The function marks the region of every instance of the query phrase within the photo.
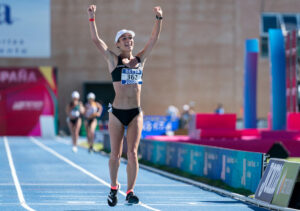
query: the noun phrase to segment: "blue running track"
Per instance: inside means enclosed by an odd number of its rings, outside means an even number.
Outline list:
[[[126,182],[126,163],[121,162],[118,179],[122,186],[121,191],[118,195],[119,199],[119,203],[116,207],[110,208],[107,204],[107,195],[109,191],[109,182],[108,157],[99,153],[89,154],[86,149],[79,148],[77,153],[73,153],[71,149],[70,140],[66,138],[45,139],[26,137],[0,137],[0,211],[36,210],[43,211],[69,211],[82,210],[86,211],[107,210],[155,210],[177,211],[181,210],[222,211],[229,211],[236,210],[240,211],[253,210],[265,210],[254,206],[204,190],[200,188],[164,177],[140,168],[135,191],[139,197],[141,202],[139,205],[128,206],[125,202]]]

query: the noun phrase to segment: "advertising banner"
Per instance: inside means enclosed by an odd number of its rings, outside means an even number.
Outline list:
[[[16,0],[1,0],[0,3],[0,57],[7,58],[49,58],[51,55],[51,31],[50,33],[51,23],[50,14],[51,10],[50,6],[51,0],[28,0],[24,1]]]
[[[300,163],[298,163],[286,162],[283,167],[280,179],[275,191],[272,203],[273,204],[285,207],[288,207],[294,188],[297,178],[300,166]]]
[[[179,145],[177,143],[167,142],[166,155],[165,165],[175,168],[177,168],[178,153]]]
[[[204,162],[203,175],[209,178],[217,180],[220,179],[221,174],[222,162],[222,154],[220,153],[220,149],[216,148],[208,147],[204,147]]]
[[[261,153],[246,152],[213,147],[203,146],[185,143],[156,141],[150,140],[142,139],[140,145],[140,153],[142,158],[156,164],[165,165],[171,167],[176,168],[194,175],[201,176],[216,180],[222,180],[227,184],[233,187],[240,188],[244,188],[255,192],[261,178],[262,170],[263,154]]]
[[[284,161],[282,160],[277,160],[271,159],[265,171],[257,189],[255,194],[255,198],[266,202],[271,203],[277,185],[281,175],[282,170],[284,165]]]
[[[179,119],[177,118],[175,119],[171,119],[171,117],[165,116],[144,116],[143,127],[142,133],[142,137],[145,137],[151,135],[165,135],[167,131],[174,131],[178,129],[179,127]]]
[[[41,134],[40,115],[53,116],[57,123],[57,99],[56,70],[51,67],[14,68],[11,67],[7,68],[0,67],[0,135],[36,136],[40,136]]]
[[[196,145],[186,144],[182,144],[184,149],[186,150],[186,154],[185,152],[183,160],[182,162],[181,169],[182,170],[189,173],[200,176],[205,176],[203,175],[204,163],[204,149],[202,146]]]
[[[153,144],[155,144],[153,152],[151,159],[152,162],[155,163],[162,165],[165,165],[166,155],[167,143],[163,142],[156,142]]]

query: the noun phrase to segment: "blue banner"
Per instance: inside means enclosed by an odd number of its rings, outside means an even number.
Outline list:
[[[220,153],[220,149],[216,148],[208,147],[204,147],[204,166],[203,173],[205,177],[209,177],[208,178],[217,180],[220,179],[222,164],[222,154]]]
[[[179,118],[173,119],[170,118],[172,117],[164,116],[144,116],[143,128],[142,133],[142,137],[145,137],[151,135],[165,135],[167,131],[174,131],[178,129],[179,127]]]
[[[203,176],[211,179],[224,181],[227,184],[233,187],[240,188],[244,188],[255,192],[262,175],[262,170],[263,154],[259,153],[240,151],[220,148],[197,145],[174,142],[168,142],[149,140],[142,139],[140,146],[140,153],[143,159],[150,161],[150,162],[168,166],[199,176]]]
[[[155,142],[157,143],[153,143],[155,144],[152,156],[152,159],[151,159],[153,163],[157,163],[158,164],[163,165],[165,164],[166,156],[167,143],[165,142]]]

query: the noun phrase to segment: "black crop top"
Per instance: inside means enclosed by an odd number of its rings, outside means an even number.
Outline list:
[[[112,80],[114,82],[116,82],[121,81],[122,69],[125,68],[130,68],[128,67],[127,66],[123,64],[122,59],[119,55],[118,57],[118,63],[115,69],[111,72]],[[139,66],[141,65],[141,63],[140,65],[141,61],[139,57],[138,56],[134,57],[136,58],[139,64]],[[131,68],[134,69],[136,68]]]

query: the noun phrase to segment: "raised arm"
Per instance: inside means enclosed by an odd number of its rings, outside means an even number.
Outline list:
[[[108,48],[104,41],[99,37],[95,21],[95,19],[96,5],[91,5],[88,7],[89,23],[91,36],[92,40],[99,50],[104,57],[109,63],[110,64],[114,65],[113,63],[115,59],[116,55],[111,51]]]
[[[163,14],[162,10],[160,6],[157,6],[156,8],[155,6],[153,10],[156,16],[155,17],[155,22],[152,31],[151,36],[149,40],[145,46],[142,51],[141,51],[137,54],[141,59],[142,61],[146,61],[145,60],[152,50],[156,43],[159,37],[160,31],[161,31],[162,21],[163,16],[161,15]]]

